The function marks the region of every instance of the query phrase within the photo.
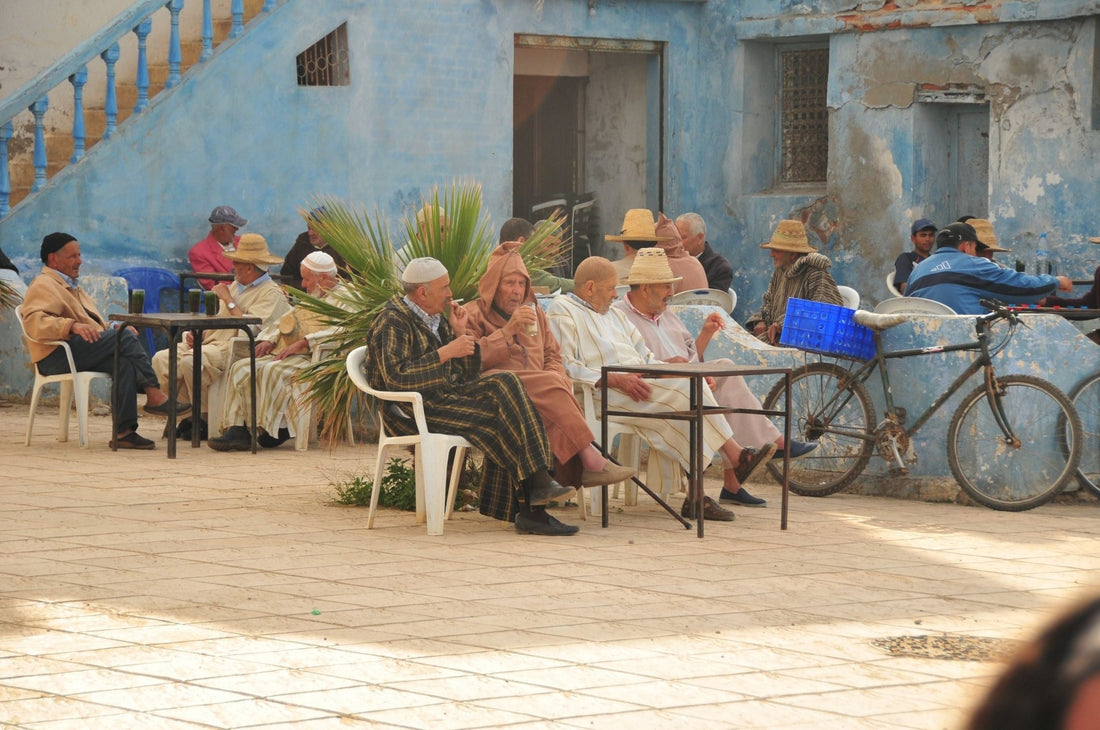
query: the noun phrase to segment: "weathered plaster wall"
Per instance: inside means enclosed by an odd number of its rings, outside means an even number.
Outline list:
[[[947,183],[942,170],[928,169],[929,158],[942,157],[944,141],[922,134],[921,116],[938,105],[917,100],[919,90],[977,89],[989,100],[989,214],[1002,245],[1014,252],[1009,258],[1031,259],[1040,232],[1047,232],[1058,271],[1083,276],[1093,258],[1084,243],[1096,230],[1094,206],[1100,162],[1100,134],[1092,129],[1086,90],[1091,94],[1094,23],[1091,19],[1053,22],[929,28],[834,36],[831,44],[832,70],[829,99],[834,121],[830,152],[829,187],[840,209],[836,259],[848,281],[866,282],[863,295],[878,299],[885,295],[882,274],[907,242],[907,222],[924,215],[942,224],[970,211],[938,207]]]

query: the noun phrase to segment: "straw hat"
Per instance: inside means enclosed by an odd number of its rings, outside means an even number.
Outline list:
[[[974,230],[980,242],[989,250],[993,252],[1010,252],[1009,250],[999,247],[993,227],[990,221],[986,219],[972,218],[966,221]]]
[[[803,222],[796,220],[781,220],[777,226],[769,241],[761,244],[760,248],[799,253],[811,253],[816,252],[816,248],[810,246]]]
[[[284,262],[282,258],[272,255],[269,250],[266,240],[259,234],[250,233],[241,236],[235,251],[223,254],[232,261],[247,263],[263,268]]]
[[[1090,237],[1089,240],[1092,243],[1096,244],[1100,244],[1100,237]]]
[[[645,209],[630,209],[625,214],[620,235],[606,235],[604,240],[611,241],[628,242],[632,241],[651,242],[658,242],[672,240],[666,236],[658,236],[656,232],[656,223],[652,211]]]
[[[644,248],[639,250],[635,257],[628,276],[621,282],[630,285],[675,283],[682,280],[683,277],[675,275],[670,266],[665,251],[660,248]]]

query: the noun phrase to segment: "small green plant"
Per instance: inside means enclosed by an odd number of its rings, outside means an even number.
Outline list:
[[[395,458],[389,461],[381,482],[381,492],[379,498],[380,506],[415,512],[416,501],[415,486],[415,477],[412,467],[402,460]],[[369,506],[374,481],[364,476],[356,476],[349,480],[335,485],[335,501],[340,504],[358,506]]]

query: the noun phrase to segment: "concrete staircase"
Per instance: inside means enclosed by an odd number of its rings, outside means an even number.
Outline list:
[[[21,135],[18,129],[9,144],[11,189],[10,204],[12,209],[29,194],[34,183],[35,171],[33,161],[33,119],[28,129]],[[71,119],[66,115],[60,124],[50,124],[51,111],[47,111],[45,137],[47,153],[47,180],[68,165],[74,149]],[[151,36],[148,46],[149,99],[164,90],[169,71],[167,60],[167,38],[162,44],[154,42]],[[102,137],[106,128],[105,98],[89,98],[86,94],[84,101],[86,137],[85,150],[90,150]],[[138,97],[138,90],[132,77],[124,78],[120,76],[116,81],[117,114],[116,122],[119,127],[131,116]],[[181,63],[180,70],[181,75],[198,62],[202,51],[202,40],[200,36],[180,38]],[[213,44],[215,49],[228,38],[232,25],[232,18],[226,9],[225,14],[212,17],[214,35]],[[244,0],[244,20],[246,24],[263,10],[264,0]]]

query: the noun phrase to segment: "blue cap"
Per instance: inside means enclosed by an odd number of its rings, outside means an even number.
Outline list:
[[[920,218],[911,225],[911,235],[915,235],[917,232],[928,229],[935,231],[939,228],[932,221],[926,218]]]

